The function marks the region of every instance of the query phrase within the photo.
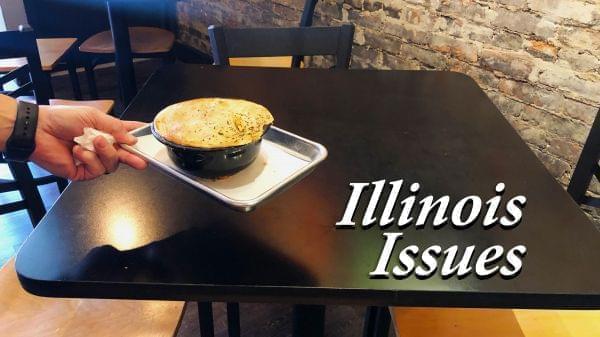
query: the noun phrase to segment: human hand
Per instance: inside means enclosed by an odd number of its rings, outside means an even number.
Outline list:
[[[148,165],[144,160],[119,147],[118,144],[133,145],[138,140],[127,132],[144,125],[140,122],[120,120],[102,113],[95,108],[83,106],[40,106],[36,136],[36,149],[29,159],[55,175],[64,177],[75,181],[92,179],[107,173],[115,172],[120,162],[137,169],[143,169]],[[95,153],[84,149],[73,141],[73,138],[82,135],[84,127],[90,127],[111,134],[118,143],[113,146],[100,136],[94,140]],[[74,160],[80,160],[80,164],[76,165]]]

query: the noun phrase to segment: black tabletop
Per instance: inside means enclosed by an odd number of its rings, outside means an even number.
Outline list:
[[[151,78],[128,109],[126,118],[150,121],[161,108],[184,99],[212,96],[244,98],[266,105],[276,117],[275,125],[326,145],[330,156],[306,179],[249,213],[237,212],[153,168],[140,172],[125,168],[94,181],[71,184],[24,244],[18,255],[16,268],[23,287],[32,293],[45,296],[186,300],[281,301],[300,303],[352,303],[394,305],[491,307],[600,308],[600,234],[533,154],[473,80],[459,73],[412,71],[357,71],[249,69],[221,69],[208,66],[176,65],[162,69]],[[350,194],[349,182],[369,182],[381,179],[421,183],[420,195],[448,196],[455,202],[467,195],[493,197],[496,182],[506,183],[506,196],[521,194],[528,197],[522,221],[515,229],[483,228],[480,221],[462,231],[449,226],[433,229],[431,216],[423,228],[407,227],[336,229]],[[476,253],[496,243],[508,248],[521,244],[528,246],[521,273],[513,279],[468,277],[444,279],[437,275],[426,279],[369,279],[384,244],[383,232],[401,232],[405,235],[397,244],[388,269],[398,264],[398,251],[407,245],[452,247],[476,245]],[[361,202],[354,218],[361,220],[367,203]],[[399,200],[409,195],[403,188]]]

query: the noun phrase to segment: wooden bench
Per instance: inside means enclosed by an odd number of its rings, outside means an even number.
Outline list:
[[[0,336],[9,336],[13,337],[26,336],[54,336],[58,337],[79,336],[153,336],[157,337],[175,336],[184,310],[185,302],[155,301],[114,300],[82,299],[68,299],[46,298],[32,295],[23,290],[19,283],[14,266],[13,258],[0,271]]]
[[[390,308],[395,327],[396,336],[403,337],[596,337],[600,336],[600,310],[544,310],[488,309],[440,308],[399,308]]]

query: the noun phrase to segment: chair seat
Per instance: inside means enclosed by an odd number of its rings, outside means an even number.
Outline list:
[[[593,337],[600,336],[600,310],[528,310],[494,309],[420,308],[390,308],[396,329],[396,335],[404,337],[500,337]]]
[[[287,68],[290,68],[292,63],[292,56],[280,56],[278,57],[256,57],[234,58],[230,58],[229,62],[231,66],[261,67]],[[301,64],[301,69],[303,66],[303,61]]]
[[[79,336],[174,336],[178,327],[184,308],[184,302],[164,301],[107,300],[89,299],[62,299],[38,297],[30,294],[23,290],[18,281],[12,258],[0,271],[0,329],[0,336],[54,336],[58,337]]]
[[[37,39],[37,43],[40,56],[43,71],[52,71],[60,60],[69,50],[77,40],[76,38],[49,38],[47,39]],[[26,64],[27,62],[26,58],[12,58],[8,59],[4,59],[0,60],[0,72],[9,72]]]
[[[164,29],[153,27],[129,27],[131,49],[134,54],[146,54],[165,53],[170,51],[173,47],[175,41],[175,37],[173,33]],[[83,42],[79,48],[80,52],[102,54],[111,54],[115,53],[115,49],[112,37],[111,31],[103,31],[92,36]]]

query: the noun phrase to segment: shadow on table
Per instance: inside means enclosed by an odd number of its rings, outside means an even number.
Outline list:
[[[276,251],[248,236],[236,231],[220,229],[216,231],[209,228],[192,228],[169,237],[135,249],[120,251],[112,246],[100,246],[91,250],[84,259],[64,276],[69,279],[90,281],[123,282],[178,283],[240,285],[274,285],[315,284],[315,279],[305,268]]]

